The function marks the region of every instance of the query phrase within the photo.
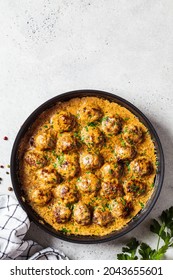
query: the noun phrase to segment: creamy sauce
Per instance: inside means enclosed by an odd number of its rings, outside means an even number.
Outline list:
[[[21,151],[22,155],[20,167],[20,176],[26,200],[42,219],[48,223],[55,229],[63,232],[67,234],[84,235],[91,235],[102,236],[122,228],[144,207],[153,192],[154,181],[156,173],[156,160],[155,147],[147,128],[140,122],[138,118],[125,108],[113,102],[101,98],[91,97],[85,97],[83,98],[75,98],[63,103],[59,103],[52,108],[48,110],[34,123],[29,132],[25,137],[21,146]],[[102,191],[103,187],[102,183],[106,180],[102,172],[102,168],[105,163],[119,164],[119,161],[121,166],[121,173],[114,179],[111,173],[115,171],[110,171],[110,181],[116,179],[121,190],[118,194],[105,196]],[[76,221],[74,214],[75,204],[81,202],[89,207],[91,215],[89,224],[84,225]],[[59,196],[54,194],[59,185],[68,182],[76,192],[77,200],[73,200],[69,202]],[[79,183],[83,175],[93,173],[98,180],[99,187],[95,190],[88,190],[83,192]],[[74,123],[70,125],[68,131],[64,131],[56,126],[55,121],[60,115],[58,114],[65,111],[70,113],[74,118]],[[136,126],[140,128],[142,132],[141,140],[136,143],[126,141],[126,139],[123,135],[127,132],[125,128],[131,125]],[[57,222],[54,209],[55,205],[61,205],[61,203],[69,208],[71,212],[70,217],[67,221],[62,222]],[[111,212],[112,218],[106,225],[101,225],[93,219],[95,209],[99,206],[104,211]],[[112,201],[124,203],[130,202],[131,208],[128,215],[114,215],[111,205]],[[110,116],[117,116],[121,121],[120,130],[115,133],[105,133],[103,121],[106,126]],[[129,192],[126,186],[126,182],[137,178],[146,186],[144,191],[136,194]],[[33,194],[33,192],[42,186],[50,190],[50,198],[48,197],[46,202],[42,204],[38,203]],[[134,147],[136,150],[136,155],[129,159],[122,159],[117,156],[116,147],[121,148]],[[52,172],[56,171],[57,179],[48,183],[41,178],[38,171],[48,166]],[[85,110],[83,110],[84,118],[81,114],[80,108],[84,108],[84,104],[88,108],[96,107],[100,108],[101,114],[93,121],[91,115],[87,120],[85,117]],[[93,153],[99,155],[98,164],[96,161],[96,167],[84,167],[88,158],[81,159],[81,155]],[[142,171],[140,166],[130,163],[141,158],[149,160],[152,165],[152,172]],[[62,148],[60,138],[66,134],[63,133],[72,133],[75,144],[75,148],[68,148],[68,139],[64,140]],[[38,158],[37,164],[33,164],[33,159],[25,160],[31,152],[31,159],[33,152],[38,152],[41,157],[45,159],[44,163]],[[65,159],[69,160],[71,170],[67,169],[67,174],[63,162]],[[46,140],[39,136],[45,134],[49,139],[48,147],[44,146]],[[50,138],[54,138],[51,144]],[[92,137],[88,138],[90,135],[91,130]],[[110,127],[116,124],[111,123]],[[93,139],[95,144],[91,143]],[[133,171],[131,167],[135,166]],[[92,128],[94,132],[92,135]]]

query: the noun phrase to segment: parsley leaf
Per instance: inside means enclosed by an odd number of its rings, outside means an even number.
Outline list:
[[[139,242],[135,239],[137,238],[132,238],[126,245],[126,247],[123,247],[122,250],[123,254],[118,254],[117,256],[118,260],[135,260],[139,258],[136,255],[136,251],[139,245]],[[124,253],[128,253],[129,254],[124,254]]]
[[[147,244],[146,243],[137,241],[136,238],[132,238],[127,244],[126,247],[122,247],[122,253],[117,255],[118,260],[133,260],[138,259],[138,257],[143,260],[159,260],[163,259],[168,249],[173,247],[173,207],[170,207],[170,208],[162,212],[162,213],[158,219],[153,219],[151,224],[150,227],[150,231],[158,236],[157,244],[155,249],[153,249]]]

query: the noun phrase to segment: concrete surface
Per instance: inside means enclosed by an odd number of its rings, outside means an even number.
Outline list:
[[[121,96],[127,99],[143,111],[151,121],[159,134],[164,150],[166,162],[166,173],[163,188],[159,199],[153,210],[143,223],[126,236],[117,240],[107,243],[91,245],[81,245],[64,242],[52,237],[32,224],[26,238],[31,238],[46,246],[51,246],[62,249],[71,259],[115,259],[117,252],[121,251],[122,244],[132,236],[156,246],[154,235],[150,233],[148,228],[151,218],[156,217],[165,209],[173,204],[173,174],[172,170],[173,156],[173,54],[173,4],[172,0],[116,0],[70,0],[36,0],[0,0],[0,9],[1,13],[0,20],[0,165],[5,165],[4,169],[0,168],[0,177],[4,178],[0,186],[0,193],[9,193],[8,188],[11,184],[6,165],[9,164],[11,149],[16,135],[21,125],[27,117],[35,108],[48,99],[63,92],[82,88],[101,89]],[[2,140],[5,135],[9,137],[8,141]],[[168,251],[167,259],[173,258]]]

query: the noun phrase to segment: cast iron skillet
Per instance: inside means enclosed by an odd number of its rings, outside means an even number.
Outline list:
[[[144,114],[132,104],[124,99],[120,97],[113,94],[102,91],[94,90],[77,90],[61,94],[47,101],[37,108],[27,119],[22,126],[18,133],[13,146],[11,157],[11,176],[12,182],[16,196],[19,202],[22,207],[27,213],[30,219],[42,229],[56,237],[62,239],[66,241],[77,243],[99,243],[109,241],[117,238],[122,236],[127,233],[133,229],[143,221],[149,213],[155,204],[159,196],[162,187],[164,175],[164,157],[162,147],[158,136],[154,128],[150,122]],[[154,142],[158,161],[158,168],[155,180],[154,191],[146,206],[123,228],[117,231],[111,233],[105,236],[98,237],[90,236],[82,236],[66,235],[53,229],[50,225],[42,221],[36,213],[22,198],[23,194],[19,176],[18,173],[19,168],[18,151],[19,145],[23,137],[29,128],[41,113],[47,109],[51,108],[53,106],[58,102],[62,101],[67,101],[72,98],[79,97],[84,97],[87,96],[91,96],[100,97],[118,103],[126,108],[139,118],[139,119],[148,129]]]

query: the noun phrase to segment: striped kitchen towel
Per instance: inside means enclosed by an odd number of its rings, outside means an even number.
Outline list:
[[[23,240],[30,226],[30,222],[28,217],[25,211],[21,208],[19,204],[15,199],[8,195],[0,195],[0,259],[13,260],[17,259],[46,260],[44,259],[53,260],[66,260],[69,258],[63,253],[56,249],[50,248],[43,249],[40,245],[35,242],[31,240]]]

